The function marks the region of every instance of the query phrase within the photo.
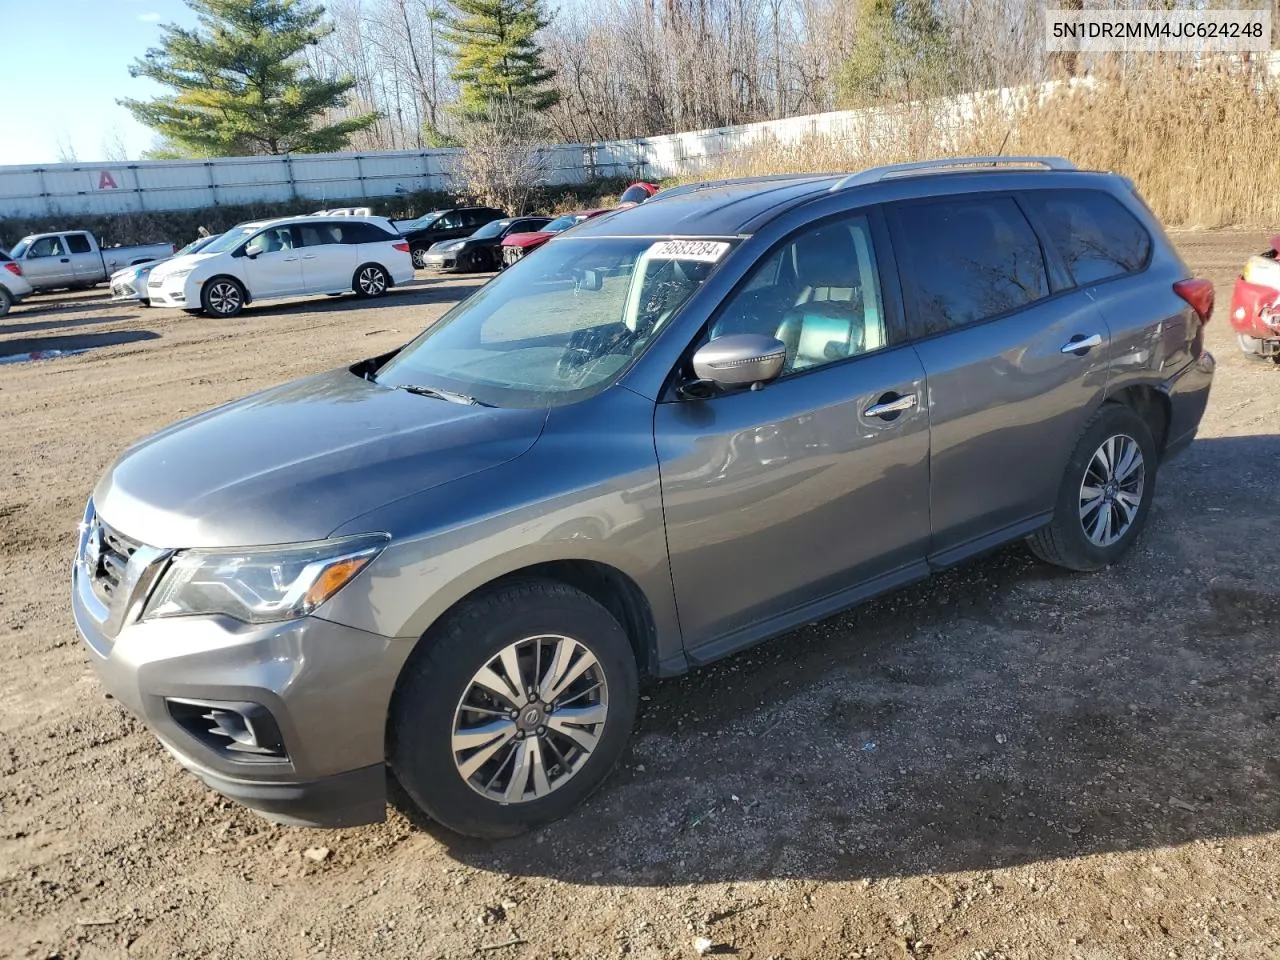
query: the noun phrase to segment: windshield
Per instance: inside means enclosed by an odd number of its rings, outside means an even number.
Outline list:
[[[14,259],[21,259],[25,253],[29,245],[29,238],[24,238],[15,245],[10,252],[10,256]]]
[[[586,218],[585,214],[571,214],[564,215],[553,220],[545,226],[540,229],[544,232],[553,233],[561,232]]]
[[[223,253],[232,250],[241,242],[256,233],[260,228],[256,225],[247,225],[233,228],[202,249],[202,253]]]
[[[424,229],[432,224],[437,219],[441,216],[442,211],[433,211],[423,215],[418,218],[411,221],[399,223],[401,230],[419,230]]]
[[[476,230],[471,236],[472,239],[484,239],[498,237],[513,221],[510,219],[492,221]]]
[[[183,247],[174,254],[175,257],[196,253],[206,249],[212,245],[219,237],[217,234],[209,237],[201,237]]]
[[[507,269],[419,336],[377,372],[376,382],[394,387],[425,387],[456,392],[496,406],[543,407],[570,403],[602,390],[617,379],[698,289],[733,245],[725,240],[655,240],[651,238],[565,238]]]

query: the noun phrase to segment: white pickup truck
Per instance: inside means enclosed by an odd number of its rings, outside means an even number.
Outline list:
[[[23,238],[10,251],[11,258],[21,264],[23,274],[35,290],[90,287],[104,281],[121,268],[172,256],[177,248],[168,243],[100,248],[94,235],[86,231],[67,231],[32,235]]]

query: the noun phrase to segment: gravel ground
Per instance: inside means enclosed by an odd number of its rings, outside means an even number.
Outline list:
[[[477,285],[474,279],[423,281],[372,305],[325,299],[254,309],[226,323],[110,303],[102,292],[35,298],[0,322],[0,354],[92,347],[86,354],[0,368],[0,641],[8,655],[0,663],[0,957],[137,957],[674,958],[719,953],[747,958],[1280,957],[1280,787],[1277,625],[1280,620],[1280,527],[1273,503],[1280,456],[1280,366],[1249,363],[1236,349],[1224,317],[1233,277],[1245,257],[1265,246],[1263,232],[1181,233],[1175,238],[1194,269],[1218,283],[1220,306],[1208,338],[1221,363],[1200,440],[1163,470],[1149,530],[1123,563],[1093,576],[1068,575],[1036,563],[1020,545],[648,692],[630,753],[608,785],[567,821],[499,845],[461,840],[395,808],[384,825],[335,832],[278,828],[205,790],[99,688],[71,624],[67,594],[75,525],[92,484],[116,451],[176,419],[263,387],[393,348]]]

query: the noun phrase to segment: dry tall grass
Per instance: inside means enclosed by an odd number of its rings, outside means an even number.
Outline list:
[[[848,171],[884,163],[969,154],[1049,154],[1066,156],[1082,168],[1115,171],[1131,177],[1165,223],[1180,226],[1280,226],[1280,80],[1228,63],[1197,69],[1154,60],[1135,68],[1103,70],[1084,83],[1062,84],[1045,97],[1023,95],[1002,103],[993,97],[978,97],[964,109],[965,119],[957,123],[955,110],[935,104],[916,104],[857,119],[838,136],[812,136],[796,145],[763,140],[734,155],[715,159],[696,179],[798,171]]]

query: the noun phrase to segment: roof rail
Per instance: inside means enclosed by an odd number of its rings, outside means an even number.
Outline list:
[[[699,181],[662,189],[645,202],[649,203],[657,200],[680,196],[720,187],[760,183],[813,180],[820,179],[829,174],[799,172],[723,179],[711,181]]]
[[[1062,157],[1048,156],[975,156],[936,159],[876,166],[845,177],[829,188],[833,192],[856,186],[879,182],[886,179],[954,168],[1012,166],[1041,166],[1050,170],[1073,171],[1078,168],[1072,162]]]

